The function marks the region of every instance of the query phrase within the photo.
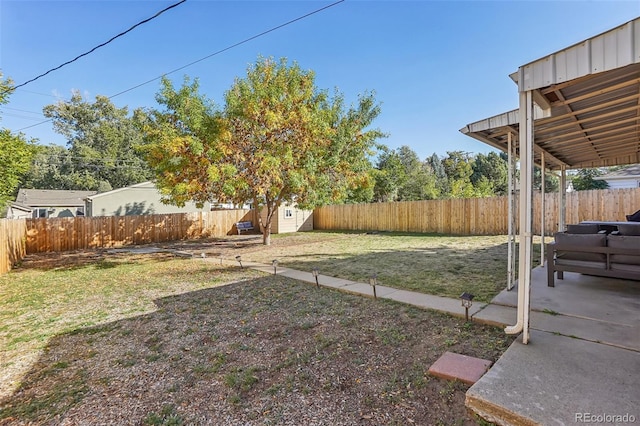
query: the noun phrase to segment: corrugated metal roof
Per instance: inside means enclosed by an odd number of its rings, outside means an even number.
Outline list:
[[[518,83],[520,91],[532,90],[577,79],[586,76],[620,68],[633,64],[640,63],[640,19],[635,19],[613,29],[594,37],[520,67],[518,73]]]
[[[640,17],[622,26],[565,50],[563,55],[576,63],[567,65],[581,70],[582,53],[568,54],[570,50],[583,45],[602,45],[608,48],[602,53],[606,71],[593,74],[585,70],[569,75],[576,78],[564,81],[567,74],[558,75],[556,67],[552,69],[553,75],[540,71],[546,77],[534,84],[526,83],[524,87],[535,88],[537,97],[551,108],[543,115],[540,109],[534,111],[534,128],[535,160],[538,165],[544,152],[546,168],[558,169],[564,166],[568,168],[587,168],[640,163],[640,59],[638,51],[633,58],[624,53],[629,49],[628,43],[637,41],[636,49],[640,49]],[[507,151],[507,134],[512,132],[516,149],[519,125],[518,109],[467,125],[460,131],[501,150]],[[549,61],[557,61],[553,58],[556,53],[524,66],[542,67]],[[516,79],[520,87],[522,82],[522,73]],[[540,86],[543,82],[554,81],[556,83]],[[617,52],[613,55],[609,50]]]

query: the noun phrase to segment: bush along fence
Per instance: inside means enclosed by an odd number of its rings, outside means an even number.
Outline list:
[[[326,206],[314,210],[314,230],[389,231],[448,234],[457,235],[508,235],[508,197],[492,197],[488,198],[433,200],[402,202],[363,204],[350,204]],[[625,216],[640,209],[640,188],[582,191],[567,193],[566,204],[566,224],[577,223],[587,220],[610,221],[626,221]],[[551,235],[558,229],[559,211],[559,193],[547,193],[545,197],[545,235]],[[534,193],[533,229],[538,236],[541,231],[541,207],[542,193]],[[516,201],[515,212],[517,218],[518,208]]]
[[[237,233],[234,227],[236,222],[245,221],[255,221],[253,210],[223,210],[219,211],[158,215],[130,216],[88,217],[8,220],[0,218],[0,273],[6,272],[27,254],[45,252],[52,252],[155,243],[168,241],[209,237],[221,237]]]

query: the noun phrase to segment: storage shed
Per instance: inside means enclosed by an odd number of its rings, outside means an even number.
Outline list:
[[[313,230],[313,210],[303,210],[291,205],[281,205],[272,220],[271,232],[275,234],[305,231],[309,231]],[[261,213],[262,222],[266,222],[266,211],[264,208]]]

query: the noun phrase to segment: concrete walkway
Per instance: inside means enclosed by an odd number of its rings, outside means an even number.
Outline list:
[[[565,272],[565,279],[557,282],[555,288],[547,287],[543,267],[532,270],[531,337],[529,345],[523,345],[519,337],[486,374],[467,391],[466,405],[484,418],[500,425],[528,425],[613,424],[640,423],[640,305],[640,286],[638,282],[585,276]],[[427,309],[433,309],[464,318],[465,313],[460,300],[430,295],[378,285],[376,289],[377,297],[389,299]],[[475,302],[468,313],[474,321],[502,326],[516,323],[517,288],[511,291],[503,291],[488,304]],[[373,298],[373,287],[367,284],[319,274],[318,285]],[[315,285],[316,281],[312,273],[278,267],[277,274]],[[242,266],[270,273],[274,273],[272,265],[244,262]]]

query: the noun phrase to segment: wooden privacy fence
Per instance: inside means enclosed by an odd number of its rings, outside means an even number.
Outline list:
[[[13,265],[31,253],[72,250],[142,244],[185,239],[194,239],[204,237],[222,237],[234,232],[235,223],[241,221],[255,221],[253,210],[221,210],[221,211],[158,215],[60,218],[40,219],[0,219],[0,274],[9,271]]]
[[[33,253],[82,249],[154,243],[158,242],[205,237],[221,237],[231,233],[236,222],[246,220],[253,220],[253,210],[221,210],[221,211],[155,215],[133,216],[85,217],[44,219],[26,219],[26,253]]]
[[[13,220],[7,219],[0,219],[0,274],[7,272],[17,263],[25,257],[26,253],[26,219]]]
[[[406,202],[336,205],[322,207],[314,210],[314,229],[323,230],[392,231],[407,232],[437,233],[459,235],[499,235],[508,233],[508,197],[492,197],[487,198],[431,200]],[[625,216],[640,209],[640,188],[582,191],[568,193],[566,203],[566,223],[578,223],[585,220],[612,221],[626,221]],[[557,230],[559,219],[559,193],[545,194],[545,233],[550,236]],[[534,233],[541,234],[541,192],[534,194]],[[516,202],[516,216],[518,211]]]
[[[340,230],[417,232],[468,235],[476,234],[481,235],[501,234],[508,224],[507,201],[506,197],[496,197],[492,198],[458,199],[362,204],[347,204],[322,207],[314,210],[314,230]]]

